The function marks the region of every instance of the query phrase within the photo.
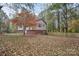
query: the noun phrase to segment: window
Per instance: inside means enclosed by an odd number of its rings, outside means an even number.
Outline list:
[[[41,27],[41,24],[37,25],[40,27]]]

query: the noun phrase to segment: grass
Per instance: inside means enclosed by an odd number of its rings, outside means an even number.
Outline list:
[[[41,35],[38,36],[38,35],[33,36],[29,37],[31,36],[27,36],[17,35],[19,36],[13,35],[8,35],[6,36],[5,34],[4,36],[0,36],[0,55],[3,56],[3,55],[6,56],[19,56],[17,55],[24,56],[71,56],[75,55],[75,56],[79,55],[79,38],[67,37],[59,36]]]
[[[79,38],[79,33],[65,33],[61,32],[63,33],[57,32],[49,32],[48,34],[52,36],[57,36],[68,37]]]

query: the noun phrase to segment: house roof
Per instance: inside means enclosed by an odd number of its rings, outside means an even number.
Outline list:
[[[47,25],[46,21],[43,19],[39,19],[39,21],[42,21]]]

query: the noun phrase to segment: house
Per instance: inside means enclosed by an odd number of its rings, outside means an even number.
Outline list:
[[[34,34],[47,34],[46,27],[46,22],[44,20],[40,19],[36,20],[36,25],[31,27],[29,28],[31,29],[26,28],[26,33],[29,34],[29,33]]]
[[[27,26],[25,28],[26,28],[25,31],[26,34],[46,34],[46,22],[44,20],[38,19],[38,21],[37,19],[35,23],[37,23],[35,25]],[[15,25],[19,22],[14,23],[15,20],[11,20],[10,23],[10,27],[11,25],[13,29],[12,28],[12,32],[23,32],[24,30],[24,26],[25,25]],[[29,20],[30,23],[32,20]],[[13,25],[14,26],[12,26],[12,25]]]
[[[12,27],[13,29],[12,29],[14,32],[24,32],[25,34],[46,34],[46,22],[44,20],[40,19],[36,15],[29,14],[27,15],[27,12],[23,12],[19,14],[20,16],[17,17],[11,20],[10,20],[10,24],[13,25],[13,27]],[[28,16],[27,18],[26,16]],[[15,28],[13,28],[14,26]],[[21,16],[22,15],[22,16]]]

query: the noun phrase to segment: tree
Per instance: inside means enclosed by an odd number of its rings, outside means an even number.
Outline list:
[[[68,28],[69,26],[68,21],[74,21],[72,20],[75,19],[75,21],[79,18],[77,12],[79,11],[76,11],[76,7],[77,7],[79,7],[73,4],[63,4],[62,7],[63,5],[62,11],[63,9],[63,14],[65,26],[65,32],[68,32]],[[74,5],[75,7],[73,7]],[[70,19],[71,20],[69,20],[69,19]]]
[[[58,29],[59,33],[60,31],[60,12],[61,4],[59,3],[55,3],[57,4],[51,4],[49,8],[47,8],[51,11],[55,11],[55,13],[57,17]],[[53,13],[52,14],[53,16]]]
[[[1,27],[2,23],[2,20],[0,18],[0,31],[1,33],[1,29],[2,25]]]
[[[70,3],[68,4],[68,3],[55,3],[55,4],[50,4],[50,6],[42,12],[41,12],[41,17],[46,18],[48,21],[47,22],[48,24],[52,24],[52,26],[49,26],[49,27],[52,27],[51,29],[55,30],[53,28],[59,28],[57,29],[60,32],[61,30],[62,32],[68,32],[68,29],[69,29],[69,23],[68,23],[71,20],[75,19],[75,20],[78,20],[79,18],[78,16],[79,16],[79,4],[73,4],[73,3]],[[53,25],[55,25],[53,26]],[[43,12],[44,12],[44,13]],[[45,15],[44,14],[45,14]],[[44,15],[44,16],[43,15]],[[52,21],[51,21],[52,20]]]
[[[2,19],[0,17],[0,31],[1,33],[1,29],[2,25],[1,27],[2,23]],[[0,11],[2,7],[3,6],[0,6]]]
[[[28,11],[22,11],[22,12],[17,14],[17,17],[13,19],[13,23],[17,25],[18,26],[19,24],[19,26],[23,25],[24,29],[23,31],[25,36],[26,27],[35,26],[36,24],[36,19],[37,19],[35,15],[34,15]]]
[[[78,34],[79,30],[79,20],[74,20],[74,19],[71,21],[69,21],[69,32],[77,32]]]
[[[17,14],[19,11],[20,10],[29,10],[30,12],[34,12],[34,5],[36,4],[32,3],[4,3],[3,6],[4,8],[6,6],[15,12],[15,13],[11,13],[9,16],[10,18],[11,14],[12,14],[13,17],[11,18],[17,17],[16,16],[16,12]]]

